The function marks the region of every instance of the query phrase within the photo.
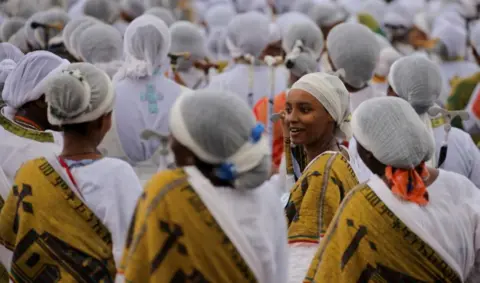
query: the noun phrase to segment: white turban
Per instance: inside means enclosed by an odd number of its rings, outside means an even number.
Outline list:
[[[294,83],[291,89],[297,89],[305,91],[312,95],[320,102],[330,115],[336,122],[337,128],[335,135],[338,138],[345,140],[349,140],[351,137],[350,116],[349,97],[349,93],[342,82],[338,77],[325,73],[312,73],[304,76]]]
[[[227,45],[233,58],[237,58],[242,56],[249,55],[254,57],[258,57],[269,43],[268,39],[270,32],[269,25],[269,21],[267,17],[257,12],[249,12],[235,16],[229,24],[227,30]]]
[[[445,19],[440,19],[442,20],[437,21],[433,29],[431,37],[439,39],[446,47],[447,54],[446,54],[448,58],[465,57],[467,50],[467,35],[466,28],[458,25],[453,24]]]
[[[0,43],[0,84],[3,86],[9,74],[13,71],[17,64],[21,59],[24,55],[17,47],[9,43]]]
[[[389,73],[391,67],[393,63],[397,60],[401,58],[401,54],[396,50],[392,47],[388,47],[383,49],[380,53],[379,61],[378,62],[375,70],[375,74],[376,74],[383,77],[387,77]]]
[[[35,51],[30,53],[29,53],[22,58],[16,67],[7,78],[2,94],[3,99],[9,108],[10,114],[13,114],[15,108],[17,109],[27,103],[38,99],[45,93],[46,81],[48,77],[57,71],[63,66],[69,64],[69,62],[52,53],[45,51]]]
[[[400,98],[394,97],[381,97],[367,100],[360,104],[353,114],[352,121],[352,127],[354,136],[360,145],[373,154],[376,159],[385,165],[389,165],[401,169],[411,169],[430,159],[434,153],[435,149],[434,141],[419,117],[409,103]]]
[[[126,77],[138,78],[152,75],[156,69],[166,62],[171,43],[171,39],[169,29],[165,23],[160,19],[152,15],[142,15],[130,23],[125,32],[124,37],[124,51],[126,56],[124,65],[117,75],[119,79]]]

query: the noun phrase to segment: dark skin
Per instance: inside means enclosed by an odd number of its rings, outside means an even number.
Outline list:
[[[48,122],[47,113],[47,104],[45,101],[45,96],[42,96],[37,100],[29,102],[20,107],[17,111],[16,115],[27,119],[33,122],[43,130],[47,130],[49,129],[54,130],[54,127]]]
[[[478,65],[479,63],[480,65],[480,56],[475,48],[472,48],[473,54],[474,57]]]
[[[175,158],[176,165],[179,167],[193,166],[197,167],[202,174],[215,186],[220,187],[229,187],[233,188],[233,184],[220,179],[216,176],[214,172],[216,165],[209,164],[202,161],[190,150],[182,144],[176,140],[173,136],[170,136],[170,145]]]
[[[320,102],[313,96],[304,90],[292,89],[287,97],[285,113],[284,114],[284,126],[285,136],[290,136],[292,144],[302,145],[306,152],[308,161],[312,160],[317,156],[326,151],[340,151],[334,133],[336,128],[336,124],[334,120],[328,113]]]
[[[97,148],[111,127],[111,112],[94,121],[75,126],[71,126],[65,127],[64,136],[64,141],[63,150],[60,156],[72,160],[93,159],[97,159],[101,158],[101,154],[98,153]],[[81,127],[83,130],[75,130],[75,127]]]
[[[373,173],[381,177],[383,181],[387,184],[387,180],[385,176],[385,171],[387,166],[383,164],[374,157],[372,153],[365,149],[361,144],[357,142],[357,150],[360,157],[364,163],[370,170]],[[427,187],[431,185],[437,178],[439,173],[438,169],[427,167],[428,173],[429,171],[429,176],[424,182]],[[421,168],[417,167],[416,169],[418,173]]]

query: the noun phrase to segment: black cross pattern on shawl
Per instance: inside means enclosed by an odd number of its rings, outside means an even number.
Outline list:
[[[13,192],[14,196],[18,197],[15,216],[14,218],[13,229],[14,233],[16,234],[18,233],[19,225],[19,218],[18,213],[21,205],[24,212],[32,214],[34,213],[32,204],[30,202],[26,202],[25,199],[28,196],[32,196],[32,188],[30,185],[26,184],[22,184],[22,190],[20,193],[17,185],[13,186]]]
[[[184,235],[183,230],[180,225],[174,224],[170,224],[164,221],[160,221],[159,226],[161,231],[168,234],[168,236],[160,250],[156,255],[151,264],[150,272],[152,275],[155,271],[161,264],[166,257],[169,252],[176,246],[178,252],[183,255],[187,255],[187,250],[185,246],[180,242],[180,238]]]
[[[394,270],[381,264],[377,263],[377,268],[367,263],[367,266],[362,272],[359,279],[358,279],[357,283],[361,283],[370,282],[370,280],[376,278],[383,282],[384,281],[391,283],[427,283],[427,282],[417,279],[411,276]],[[436,279],[435,283],[442,282],[437,280]]]
[[[367,227],[362,225],[361,224],[358,228],[354,226],[356,225],[352,219],[347,219],[346,221],[348,227],[352,227],[356,229],[357,231],[352,240],[346,249],[342,257],[341,264],[341,269],[343,270],[355,252],[356,252],[361,241],[366,235],[367,237]],[[373,251],[377,251],[377,249],[375,243],[368,241],[370,247]]]
[[[196,269],[194,269],[190,275],[184,274],[186,273],[182,270],[178,270],[174,275],[170,281],[172,283],[184,283],[188,282],[203,283],[209,283],[209,281],[205,278],[201,272]]]

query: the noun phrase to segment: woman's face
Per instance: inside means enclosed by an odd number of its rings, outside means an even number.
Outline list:
[[[287,96],[286,107],[286,124],[289,130],[290,137],[292,143],[300,145],[309,145],[325,139],[332,139],[333,137],[335,126],[335,122],[328,113],[320,102],[316,98],[306,91],[296,89],[292,89]]]

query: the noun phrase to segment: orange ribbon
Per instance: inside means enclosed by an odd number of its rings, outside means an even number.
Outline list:
[[[400,197],[405,200],[416,203],[420,205],[424,205],[428,204],[428,194],[426,186],[424,181],[429,175],[428,170],[423,162],[420,166],[420,173],[415,169],[395,169],[391,166],[387,166],[385,172],[385,176],[387,180],[392,192],[396,195]]]

